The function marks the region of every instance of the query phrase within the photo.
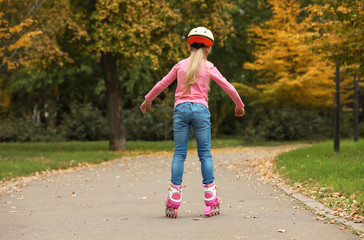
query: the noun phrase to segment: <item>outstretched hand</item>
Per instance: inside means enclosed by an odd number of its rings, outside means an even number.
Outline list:
[[[245,109],[242,107],[235,107],[235,116],[239,117],[243,117],[245,114]]]
[[[152,104],[151,101],[148,101],[146,100],[141,104],[140,109],[141,110],[143,114],[148,110],[149,110]]]

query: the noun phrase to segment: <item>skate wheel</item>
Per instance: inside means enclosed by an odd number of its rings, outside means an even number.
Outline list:
[[[175,218],[177,218],[178,213],[177,209],[169,208],[167,208],[166,211],[166,217]]]

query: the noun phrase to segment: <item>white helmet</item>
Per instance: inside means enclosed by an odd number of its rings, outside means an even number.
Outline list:
[[[208,29],[204,27],[198,27],[193,29],[189,32],[187,40],[188,40],[188,44],[191,45],[195,43],[203,43],[206,47],[210,47],[212,46],[214,42],[214,38],[212,32]]]

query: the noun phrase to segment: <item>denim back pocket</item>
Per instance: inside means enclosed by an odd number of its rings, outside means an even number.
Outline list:
[[[177,130],[183,128],[186,123],[188,112],[190,108],[187,104],[182,103],[182,104],[177,105],[173,112],[173,128],[175,132]]]
[[[202,129],[211,127],[211,123],[210,120],[211,116],[210,112],[207,108],[207,107],[202,104],[196,104],[193,109],[193,116],[194,114],[193,124],[196,130],[196,128]]]

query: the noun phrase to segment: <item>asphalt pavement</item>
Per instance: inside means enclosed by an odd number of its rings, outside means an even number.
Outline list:
[[[190,240],[197,239],[203,240],[218,239],[247,239],[322,240],[332,240],[359,239],[359,237],[340,225],[327,221],[318,221],[317,216],[302,203],[281,190],[247,175],[237,174],[237,169],[247,168],[243,163],[248,160],[271,157],[288,147],[256,147],[236,148],[213,151],[216,183],[218,187],[218,194],[222,200],[220,215],[209,217],[202,216],[204,210],[203,191],[200,164],[195,150],[189,151],[185,165],[183,197],[177,220],[164,216],[164,203],[168,192],[172,154],[167,153],[125,158],[96,166],[90,166],[86,168],[55,172],[22,180],[0,188],[0,240],[37,239],[55,239],[59,240],[80,239],[142,239],[186,239]]]

